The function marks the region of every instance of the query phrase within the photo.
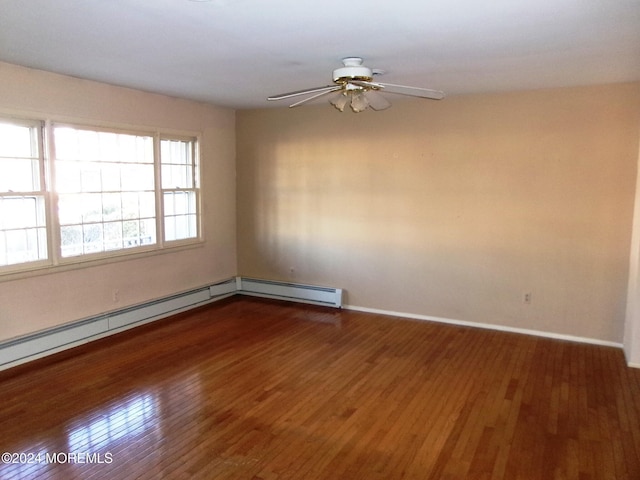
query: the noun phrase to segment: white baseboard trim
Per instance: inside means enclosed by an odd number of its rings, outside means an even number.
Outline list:
[[[343,309],[363,312],[423,321],[427,321],[447,324],[461,326],[478,328],[529,335],[553,339],[618,348],[623,348],[622,343],[608,341],[586,337],[575,336],[550,332],[512,327],[493,324],[474,322],[424,315],[362,307],[353,305],[343,305]]]
[[[627,362],[627,365],[631,368],[640,368],[640,363],[632,362]]]

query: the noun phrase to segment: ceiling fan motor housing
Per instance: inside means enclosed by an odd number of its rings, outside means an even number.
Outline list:
[[[336,83],[345,83],[351,80],[367,81],[371,81],[373,77],[373,73],[371,69],[362,65],[363,61],[360,57],[349,57],[342,59],[344,66],[333,71],[333,81]]]

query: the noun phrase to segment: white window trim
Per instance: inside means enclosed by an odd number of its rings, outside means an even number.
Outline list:
[[[200,135],[188,135],[177,133],[173,134],[169,132],[164,131],[155,138],[157,144],[154,152],[158,157],[160,154],[160,140],[195,141],[193,146],[194,166],[194,187],[191,189],[178,189],[181,190],[194,190],[196,198],[196,202],[197,222],[196,226],[197,232],[196,238],[204,240],[204,234],[202,208],[202,176],[201,143]],[[186,245],[193,243],[190,239],[165,240],[164,229],[164,221],[165,217],[163,196],[163,192],[170,190],[163,188],[161,177],[161,167],[156,170],[156,180],[158,187],[156,188],[157,202],[162,218],[162,222],[158,222],[157,228],[163,232],[158,231],[157,237],[164,247]],[[160,159],[156,160],[160,165]]]

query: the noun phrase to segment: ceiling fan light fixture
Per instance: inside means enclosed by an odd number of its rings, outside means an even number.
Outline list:
[[[349,99],[346,91],[341,93],[331,100],[330,103],[337,109],[342,112],[344,111],[345,106],[349,103]]]
[[[369,107],[369,103],[365,95],[364,91],[357,91],[352,93],[350,107],[355,113],[359,113],[365,110]]]

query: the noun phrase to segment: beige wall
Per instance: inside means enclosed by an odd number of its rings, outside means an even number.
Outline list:
[[[12,280],[0,277],[0,340],[6,339],[198,287],[232,276],[236,273],[235,200],[235,111],[194,102],[62,76],[0,63],[0,112],[79,121],[117,125],[130,125],[202,133],[203,191],[203,210],[206,220],[204,224],[206,241],[202,247],[125,261]],[[118,302],[113,300],[113,292],[119,290]]]
[[[628,84],[489,95],[451,97],[439,102],[394,100],[394,107],[386,112],[340,113],[326,105],[292,109],[237,111],[237,190],[239,275],[331,285],[347,289],[347,303],[354,306],[515,327],[615,342],[622,342],[640,122],[640,84]],[[531,304],[523,303],[523,293],[532,292]]]

